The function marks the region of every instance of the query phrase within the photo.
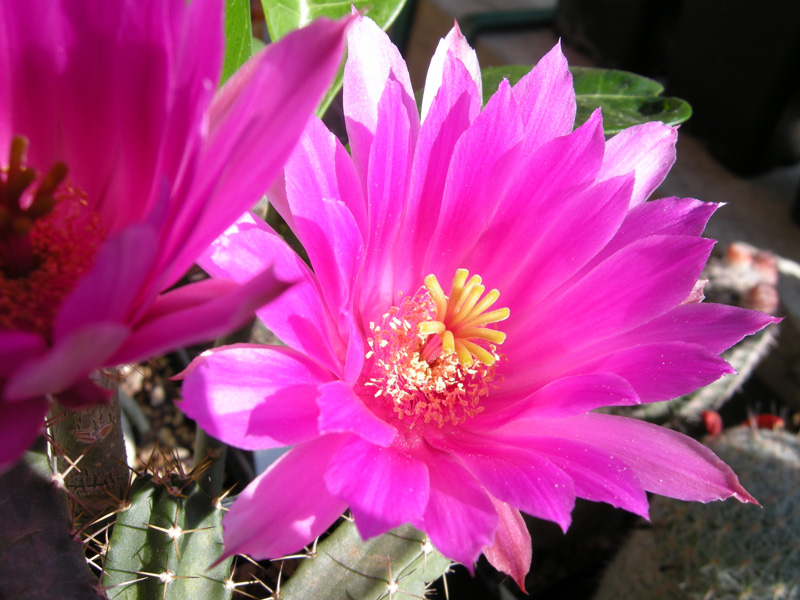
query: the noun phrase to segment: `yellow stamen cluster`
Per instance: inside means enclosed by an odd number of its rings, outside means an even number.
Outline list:
[[[476,339],[499,345],[505,341],[505,333],[486,326],[508,319],[510,312],[508,308],[503,308],[487,311],[499,299],[499,291],[494,289],[485,294],[485,286],[481,285],[481,277],[475,274],[470,278],[467,269],[458,269],[453,280],[450,295],[446,296],[436,277],[432,274],[425,277],[425,287],[434,303],[436,310],[436,319],[420,323],[419,330],[422,335],[439,335],[443,355],[456,354],[460,363],[465,366],[472,366],[474,358],[488,366],[492,365],[496,360],[496,356],[485,348],[475,343]]]
[[[420,333],[418,324],[429,319],[435,309],[426,289],[422,288],[413,296],[407,296],[385,314],[378,323],[370,323],[370,335],[367,339],[369,350],[366,354],[368,365],[364,371],[368,374],[363,383],[366,395],[378,401],[382,410],[388,408],[411,429],[419,422],[441,426],[463,422],[482,411],[481,400],[487,396],[495,373],[495,367],[478,362],[468,367],[460,363],[456,354],[441,355],[429,363],[422,353],[428,337]]]

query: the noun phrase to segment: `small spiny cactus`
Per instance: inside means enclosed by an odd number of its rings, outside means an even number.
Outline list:
[[[653,600],[664,598],[679,600],[788,600],[800,598],[800,443],[797,436],[781,430],[753,430],[747,427],[737,427],[709,442],[712,449],[733,468],[748,491],[758,499],[762,506],[742,505],[733,501],[698,504],[657,497],[651,503],[652,527],[634,533],[606,571],[595,600]]]
[[[219,501],[206,493],[199,482],[209,464],[202,464],[186,475],[178,469],[165,474],[147,473],[137,477],[132,485],[124,508],[118,511],[105,556],[102,583],[109,598],[119,600],[180,599],[229,600],[235,588],[230,578],[232,558],[227,558],[215,564],[223,549],[221,518],[223,509]]]

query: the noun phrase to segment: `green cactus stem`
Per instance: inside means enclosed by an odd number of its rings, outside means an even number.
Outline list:
[[[353,522],[345,521],[327,538],[316,547],[315,553],[301,563],[296,572],[281,589],[280,600],[343,600],[347,599],[368,600],[411,598],[426,598],[425,593],[432,583],[450,569],[451,562],[436,551],[424,535],[409,525],[404,526],[372,539],[363,542]]]
[[[147,475],[136,480],[131,487],[129,507],[117,515],[106,558],[102,583],[110,600],[192,599],[215,600],[230,600],[234,588],[230,580],[232,558],[228,558],[215,564],[223,549],[221,518],[222,509],[219,503],[203,491],[191,476],[184,477],[175,474],[164,478]]]

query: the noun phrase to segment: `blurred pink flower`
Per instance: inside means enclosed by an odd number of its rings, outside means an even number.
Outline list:
[[[0,468],[17,458],[39,433],[48,404],[46,394],[55,394],[65,406],[76,407],[105,399],[104,393],[86,378],[97,368],[130,362],[219,335],[241,323],[250,313],[285,287],[269,270],[247,283],[218,278],[168,291],[186,272],[203,249],[260,198],[285,161],[336,70],[343,48],[346,23],[318,22],[263,50],[217,92],[224,49],[222,0],[116,0],[27,0],[0,3],[0,150],[0,349]]]
[[[707,448],[684,435],[640,421],[593,412],[598,407],[662,401],[691,391],[733,371],[718,353],[774,320],[766,314],[699,302],[696,284],[713,242],[699,236],[716,206],[678,197],[644,202],[673,164],[677,130],[657,122],[634,127],[605,142],[600,111],[573,132],[576,107],[570,72],[558,46],[513,88],[505,81],[482,111],[478,60],[456,27],[438,47],[428,74],[420,119],[403,59],[373,22],[363,17],[350,30],[343,105],[352,157],[318,119],[312,121],[269,197],[307,250],[313,271],[264,223],[248,216],[227,231],[200,261],[213,275],[245,281],[272,255],[278,277],[303,281],[257,313],[288,347],[239,345],[212,350],[199,357],[185,373],[183,410],[212,435],[244,449],[295,446],[243,491],[224,519],[227,552],[275,558],[312,542],[349,506],[361,535],[370,537],[407,522],[423,530],[442,554],[471,567],[482,551],[522,585],[530,560],[530,541],[519,511],[568,527],[576,497],[605,502],[647,516],[647,491],[702,502],[731,497],[753,502],[732,471]]]

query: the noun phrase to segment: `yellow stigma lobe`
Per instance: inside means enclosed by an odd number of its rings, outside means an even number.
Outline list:
[[[508,308],[497,309],[486,312],[499,298],[499,290],[493,289],[484,295],[485,290],[480,276],[474,274],[470,279],[468,269],[458,269],[453,279],[449,298],[444,292],[436,277],[432,274],[425,277],[425,287],[436,308],[436,319],[420,323],[419,332],[424,335],[438,335],[441,341],[441,355],[456,354],[460,363],[465,366],[471,366],[474,358],[488,366],[492,365],[497,359],[495,354],[475,343],[476,339],[499,345],[505,341],[505,334],[495,329],[490,329],[485,326],[508,319],[510,312]]]

